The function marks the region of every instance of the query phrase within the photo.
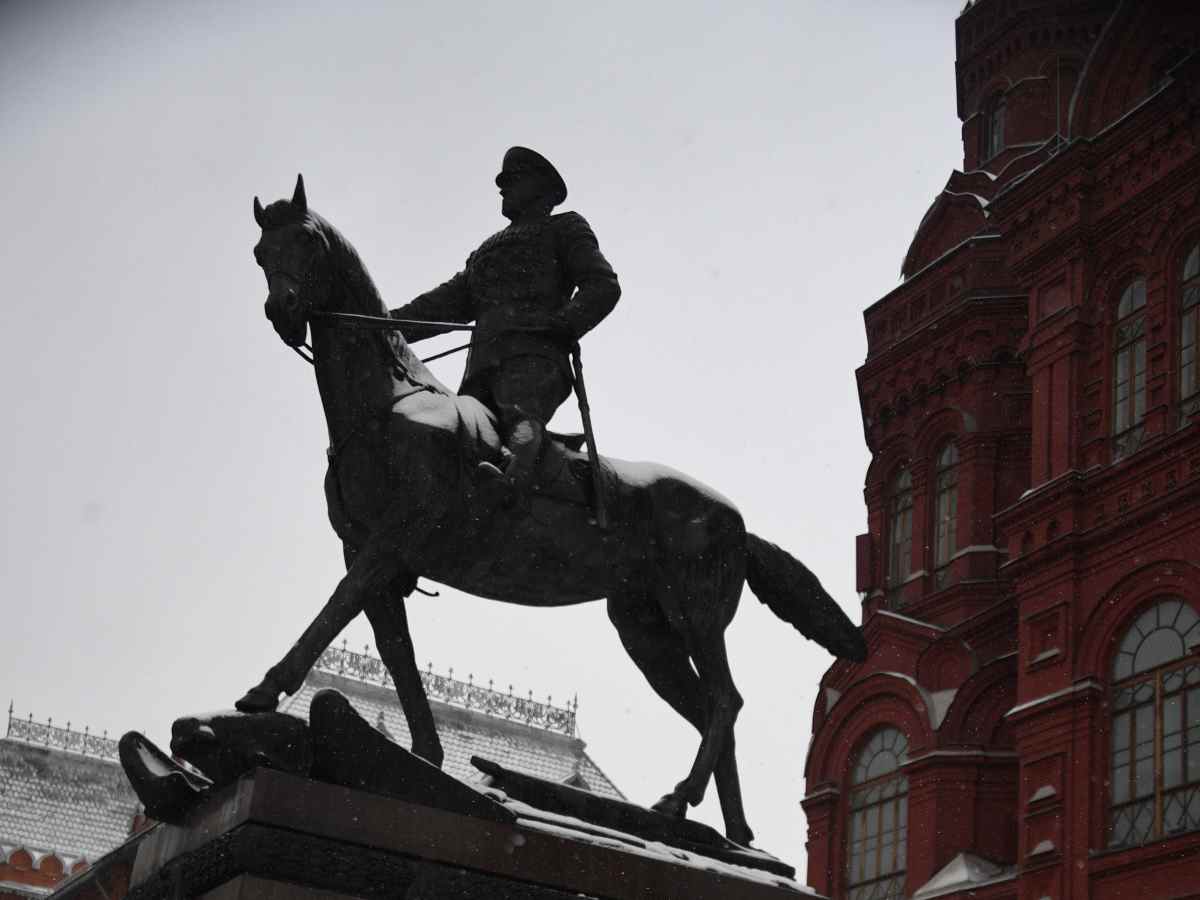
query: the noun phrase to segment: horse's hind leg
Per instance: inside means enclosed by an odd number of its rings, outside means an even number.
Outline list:
[[[746,820],[736,760],[734,730],[731,726],[727,731],[722,743],[721,754],[717,761],[714,773],[714,778],[726,828],[726,834],[729,839],[744,846],[749,846],[755,837]]]
[[[706,704],[704,725],[699,748],[690,772],[659,804],[665,810],[687,803],[694,806],[702,801],[708,781],[729,745],[730,759],[734,751],[729,740],[743,702],[731,676],[723,634],[737,609],[745,573],[744,529],[735,510],[715,507],[687,519],[684,528],[664,534],[664,546],[678,551],[660,570],[660,578],[653,595],[671,628],[679,634],[694,666]],[[732,798],[741,795],[735,778],[726,780],[725,790],[736,810],[732,831],[748,839],[749,831],[740,810],[740,799],[734,804]],[[707,527],[706,540],[697,548],[695,523],[703,521]]]
[[[669,626],[657,606],[640,598],[617,595],[609,598],[608,609],[610,618],[616,627],[623,645],[654,690],[702,735],[706,732],[706,700],[682,639]],[[714,774],[727,834],[731,840],[746,845],[754,838],[745,820],[734,750],[733,731],[729,728]],[[663,798],[656,806],[661,812],[676,816],[684,815],[684,800],[678,791]]]
[[[691,658],[708,701],[706,718],[699,749],[689,774],[663,802],[673,797],[685,800],[694,807],[702,801],[708,781],[725,751],[743,701],[734,684],[729,670],[722,632],[698,635],[695,640],[688,642],[691,649]]]

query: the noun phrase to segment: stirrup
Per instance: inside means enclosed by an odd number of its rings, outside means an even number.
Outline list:
[[[477,464],[477,472],[486,479],[495,480],[508,480],[504,471],[494,464],[488,461],[482,461]]]

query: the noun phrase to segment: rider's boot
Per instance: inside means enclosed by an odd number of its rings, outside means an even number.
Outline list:
[[[487,481],[505,486],[506,492],[503,505],[512,506],[526,502],[529,491],[533,488],[544,439],[545,425],[534,418],[523,418],[515,424],[509,436],[508,447],[504,448],[505,466],[503,470],[490,462],[481,462],[478,466],[480,473]]]

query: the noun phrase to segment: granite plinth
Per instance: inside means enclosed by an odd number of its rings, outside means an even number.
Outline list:
[[[815,895],[787,878],[689,854],[657,844],[576,830],[567,816],[551,823],[518,816],[510,823],[415,804],[407,801],[261,768],[213,795],[181,825],[160,825],[139,844],[128,896],[132,900],[162,900],[187,897],[221,900],[295,897],[483,900],[527,900],[686,898],[693,900],[786,900]]]

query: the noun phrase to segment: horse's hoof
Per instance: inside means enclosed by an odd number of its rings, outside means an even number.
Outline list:
[[[244,713],[257,713],[274,711],[277,707],[279,698],[279,691],[264,684],[259,684],[248,691],[234,704],[237,710]]]
[[[414,746],[410,752],[438,768],[442,769],[444,758],[444,752],[441,747],[428,749],[423,751]]]
[[[675,818],[684,818],[686,810],[686,803],[682,796],[672,793],[664,796],[650,807],[655,812]]]
[[[730,841],[743,847],[750,848],[751,844],[754,839],[754,834],[746,824],[740,827],[727,829],[726,836]]]

